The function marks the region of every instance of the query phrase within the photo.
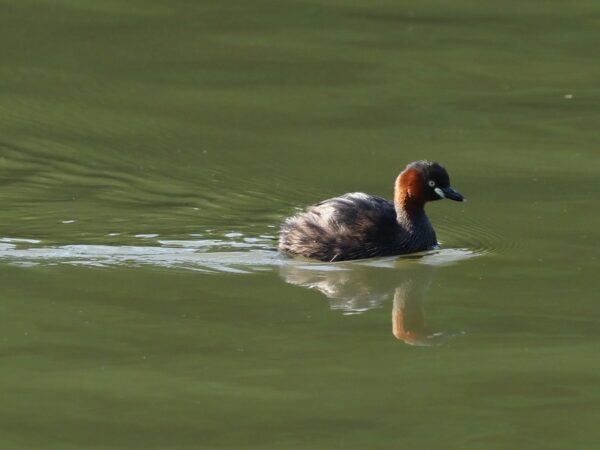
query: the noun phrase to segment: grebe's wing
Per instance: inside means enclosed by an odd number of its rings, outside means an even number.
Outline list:
[[[331,226],[352,227],[364,228],[363,232],[372,227],[376,228],[396,223],[396,214],[394,204],[390,201],[383,198],[374,196],[359,192],[350,193],[323,201],[308,208],[307,212],[320,218],[319,222],[323,224],[327,223]],[[358,228],[353,231],[360,231]]]

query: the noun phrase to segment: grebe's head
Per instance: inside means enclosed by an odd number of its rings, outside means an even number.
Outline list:
[[[457,201],[466,201],[464,197],[450,186],[449,176],[446,170],[436,162],[422,160],[410,163],[400,175],[397,181],[397,194],[403,202],[410,201],[424,204],[425,202],[439,200],[445,198]]]

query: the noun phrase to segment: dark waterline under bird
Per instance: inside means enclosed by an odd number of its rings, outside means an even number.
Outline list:
[[[341,196],[329,199],[309,207],[304,211],[285,220],[281,227],[279,243],[279,250],[284,253],[330,262],[405,254],[428,250],[437,247],[437,240],[435,232],[425,213],[425,204],[430,201],[440,200],[445,198],[457,201],[465,201],[464,197],[451,187],[447,171],[436,162],[422,160],[410,163],[396,179],[394,201],[358,192],[345,194]]]

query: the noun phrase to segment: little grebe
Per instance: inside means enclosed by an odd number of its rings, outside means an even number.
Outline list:
[[[413,253],[434,248],[437,244],[436,234],[424,211],[425,202],[446,198],[457,201],[465,201],[464,197],[450,187],[449,177],[445,169],[436,162],[426,161],[416,161],[409,164],[396,180],[394,202],[378,197],[359,192],[351,193],[323,201],[310,207],[306,211],[285,220],[281,227],[279,245],[280,251],[293,255],[297,255],[329,262]]]

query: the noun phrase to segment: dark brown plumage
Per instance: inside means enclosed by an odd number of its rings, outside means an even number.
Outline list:
[[[362,193],[351,193],[323,201],[306,209],[306,211],[287,219],[281,226],[279,245],[280,251],[292,255],[297,255],[329,262],[412,253],[433,248],[437,243],[435,232],[425,213],[424,206],[426,202],[447,198],[458,201],[464,201],[463,196],[451,188],[446,170],[437,163],[428,161],[417,161],[408,165],[396,180],[394,202],[381,198]]]

